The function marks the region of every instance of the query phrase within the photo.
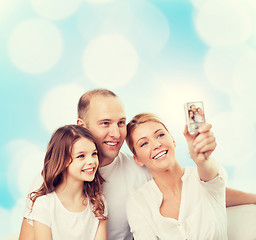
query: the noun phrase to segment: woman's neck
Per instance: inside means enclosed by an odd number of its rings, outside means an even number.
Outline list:
[[[177,161],[171,168],[163,172],[158,172],[152,173],[153,177],[154,180],[161,192],[164,193],[167,191],[173,191],[171,192],[181,191],[182,183],[181,177],[183,176],[184,172],[184,168],[181,167]]]

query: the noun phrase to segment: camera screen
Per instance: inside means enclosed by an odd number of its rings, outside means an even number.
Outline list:
[[[203,104],[202,102],[191,102],[187,104],[188,117],[189,123],[201,123],[205,122],[205,115],[204,111]]]

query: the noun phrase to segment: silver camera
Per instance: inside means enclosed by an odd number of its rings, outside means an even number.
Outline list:
[[[198,132],[199,127],[204,123],[205,123],[205,114],[202,100],[197,102],[188,102],[184,104],[185,113],[186,119],[187,124],[190,135],[196,135]]]

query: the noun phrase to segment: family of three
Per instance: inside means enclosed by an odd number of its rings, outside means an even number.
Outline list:
[[[19,240],[77,239],[100,240],[107,239],[111,240],[192,239],[196,240],[215,239],[227,239],[226,206],[252,203],[256,203],[256,196],[231,189],[225,188],[226,178],[225,171],[210,157],[216,146],[215,138],[211,130],[211,125],[206,123],[199,130],[199,134],[195,136],[190,136],[185,126],[184,135],[187,141],[190,155],[196,166],[183,168],[178,162],[175,156],[175,141],[162,121],[156,116],[152,114],[137,114],[126,126],[126,117],[121,101],[112,91],[105,89],[97,89],[85,93],[79,100],[77,125],[67,125],[56,130],[51,137],[44,160],[44,166],[38,183],[34,184],[28,198],[20,233]],[[125,139],[134,157],[119,151]]]

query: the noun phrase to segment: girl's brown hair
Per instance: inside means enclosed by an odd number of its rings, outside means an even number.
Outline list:
[[[67,167],[72,159],[71,154],[73,145],[77,140],[81,138],[85,138],[93,142],[97,149],[97,146],[93,137],[89,130],[83,127],[76,125],[65,125],[67,126],[61,127],[54,132],[48,145],[47,151],[44,160],[44,166],[42,172],[43,179],[43,183],[40,188],[36,191],[30,193],[30,198],[32,201],[32,207],[37,198],[43,195],[53,192],[60,183],[62,183],[64,177],[64,173],[67,171]],[[97,168],[94,180],[91,182],[84,182],[83,191],[89,198],[93,206],[93,214],[100,219],[104,220],[107,218],[103,215],[104,213],[104,202],[102,199],[101,184],[105,181]]]

